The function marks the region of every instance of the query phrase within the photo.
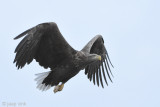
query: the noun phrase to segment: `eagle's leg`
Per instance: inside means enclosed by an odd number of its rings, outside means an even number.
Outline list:
[[[54,91],[53,89],[54,93],[55,93],[59,91],[63,91],[62,90],[64,86],[64,83],[63,83],[60,85],[55,86]]]

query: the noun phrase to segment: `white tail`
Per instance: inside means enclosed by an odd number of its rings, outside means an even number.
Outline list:
[[[51,85],[48,85],[42,84],[43,80],[48,76],[51,71],[47,72],[46,72],[35,74],[37,77],[36,76],[35,81],[37,81],[37,88],[40,90],[45,91],[51,88]]]

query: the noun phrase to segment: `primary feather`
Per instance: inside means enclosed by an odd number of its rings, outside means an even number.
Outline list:
[[[93,64],[95,65],[91,64],[87,65],[86,69],[85,70],[85,74],[89,76],[88,77],[91,81],[92,76],[93,78],[93,82],[95,85],[95,74],[96,76],[97,85],[99,86],[99,82],[100,82],[102,87],[104,87],[102,78],[103,76],[103,78],[107,85],[108,85],[108,83],[106,77],[105,71],[106,71],[107,74],[111,82],[112,82],[112,80],[110,76],[111,73],[112,76],[112,73],[110,69],[110,64],[113,68],[113,66],[111,62],[108,54],[106,49],[104,45],[104,41],[102,36],[100,35],[95,36],[90,42],[89,40],[89,43],[81,50],[83,51],[90,54],[97,54],[101,56],[102,58],[102,60],[95,63]],[[104,63],[105,65],[105,69],[104,68]],[[90,70],[91,68],[93,70]],[[109,72],[107,71],[110,71],[110,74]],[[107,65],[106,63],[107,61]],[[88,69],[89,67],[90,69]]]

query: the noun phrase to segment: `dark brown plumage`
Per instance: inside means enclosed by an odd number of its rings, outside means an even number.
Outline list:
[[[14,38],[15,39],[25,36],[21,42],[20,42],[15,50],[16,56],[14,62],[18,68],[18,69],[24,67],[26,63],[30,64],[34,58],[39,64],[45,68],[49,68],[52,70],[51,71],[43,73],[37,74],[37,76],[36,80],[38,85],[37,87],[42,90],[46,90],[53,86],[57,86],[60,82],[65,83],[71,78],[77,74],[80,70],[85,69],[85,73],[90,81],[93,80],[93,83],[98,85],[99,87],[99,82],[104,88],[103,79],[105,81],[107,85],[108,85],[106,77],[106,72],[108,76],[111,82],[112,82],[110,75],[111,74],[112,75],[110,68],[110,64],[112,65],[108,54],[104,45],[104,41],[101,35],[98,35],[93,38],[81,51],[78,51],[72,48],[63,37],[58,28],[56,23],[52,22],[48,23],[43,23],[36,26],[26,31]]]

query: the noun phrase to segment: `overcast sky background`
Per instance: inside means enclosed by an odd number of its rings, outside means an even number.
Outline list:
[[[0,91],[0,107],[5,107],[4,103],[17,103],[25,102],[27,107],[69,107],[160,107],[160,0],[99,0],[95,1],[91,0],[82,0],[78,1],[72,0],[25,0],[1,0],[0,3],[0,38],[0,81],[1,86]],[[94,86],[92,82],[89,81],[83,71],[67,82],[64,87],[63,91],[55,94],[53,92],[53,88],[45,92],[42,92],[36,89],[35,74],[43,72],[48,70],[41,68],[34,60],[28,67],[28,65],[18,71],[13,62],[15,55],[14,50],[21,39],[14,41],[13,38],[22,32],[40,23],[47,22],[52,22],[52,21],[57,23],[60,30],[65,38],[74,49],[81,50],[86,43],[96,35],[99,34],[103,35],[104,41],[112,62],[115,67],[112,71],[114,75],[113,83],[109,83],[109,86],[103,89],[100,87]]]

